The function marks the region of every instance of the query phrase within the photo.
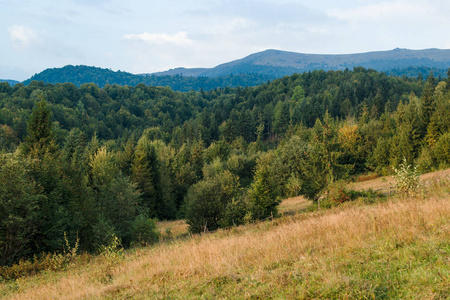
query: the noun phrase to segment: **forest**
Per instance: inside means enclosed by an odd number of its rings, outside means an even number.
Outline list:
[[[10,265],[22,259],[45,253],[61,251],[66,239],[72,244],[77,240],[84,251],[94,252],[117,236],[124,247],[153,244],[158,238],[155,228],[155,220],[186,219],[192,233],[242,224],[277,214],[277,206],[283,198],[300,195],[317,202],[328,188],[335,183],[365,173],[390,174],[393,168],[405,161],[424,172],[450,166],[450,78],[391,76],[361,67],[350,71],[315,71],[287,76],[253,87],[217,88],[206,91],[177,92],[168,87],[158,87],[141,84],[132,86],[82,84],[78,87],[72,83],[45,84],[39,81],[31,81],[28,85],[0,83],[0,265]]]
[[[74,84],[78,87],[86,83],[93,83],[102,88],[108,85],[123,85],[135,86],[138,84],[143,84],[151,86],[169,86],[172,90],[185,92],[195,90],[193,91],[210,90],[216,88],[234,87],[241,86],[255,86],[277,78],[276,74],[259,74],[256,72],[248,72],[237,74],[230,74],[219,76],[184,76],[180,74],[174,75],[136,74],[120,71],[116,72],[108,69],[81,65],[77,66],[68,65],[61,68],[51,68],[34,75],[22,83],[27,85],[34,81],[41,81],[55,84],[69,82]],[[403,72],[399,69],[397,72]],[[283,75],[277,77],[282,77]]]

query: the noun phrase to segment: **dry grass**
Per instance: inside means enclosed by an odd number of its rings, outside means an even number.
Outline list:
[[[392,176],[383,176],[385,177],[380,177],[370,180],[360,182],[350,183],[348,186],[348,188],[356,190],[370,190],[368,189],[377,190],[389,190],[389,187],[394,187],[395,183]],[[430,173],[424,174],[420,176],[421,181],[424,182],[441,179],[442,178],[446,178],[450,177],[450,169],[445,169],[447,170],[443,170]]]
[[[371,189],[376,190],[384,189],[385,190],[389,189],[389,186],[394,186],[394,181],[392,176],[388,176],[380,177],[375,174],[369,174],[371,175],[361,176],[362,179],[357,182],[348,184],[348,189],[363,190]],[[303,211],[312,204],[312,201],[306,199],[302,196],[286,198],[282,201],[278,208],[281,215],[293,215]],[[167,233],[169,230],[173,238],[179,237],[188,234],[188,226],[184,220],[176,220],[174,221],[161,221],[157,222],[157,226],[163,238],[167,237]],[[422,175],[420,180],[425,181],[435,180],[441,178],[445,178],[450,176],[450,169],[444,170]],[[374,179],[366,179],[374,177]]]
[[[0,285],[0,293],[8,294],[14,299],[55,299],[100,298],[171,299],[202,298],[211,299],[226,298],[251,299],[280,298],[286,299],[311,298],[392,298],[443,299],[450,296],[449,268],[450,262],[450,192],[448,182],[429,185],[434,191],[421,198],[404,200],[397,199],[369,206],[350,204],[329,210],[284,217],[271,222],[260,223],[203,236],[195,236],[191,239],[130,251],[121,260],[112,262],[99,258],[88,266],[80,266],[61,273],[49,273]]]
[[[163,237],[167,236],[169,232],[172,237],[179,237],[184,235],[188,233],[188,224],[183,220],[176,220],[174,221],[163,221],[157,222],[157,227]]]
[[[282,201],[278,208],[280,213],[283,215],[291,215],[305,210],[308,206],[312,204],[312,201],[310,201],[306,199],[302,196],[297,196],[299,197],[293,197],[285,199]]]

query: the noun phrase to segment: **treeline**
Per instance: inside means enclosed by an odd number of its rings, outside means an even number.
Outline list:
[[[276,78],[273,74],[259,74],[255,72],[235,74],[224,76],[213,76],[209,77],[203,76],[193,77],[189,76],[175,75],[171,76],[167,75],[155,76],[157,75],[137,75],[121,71],[116,72],[109,69],[104,69],[96,67],[84,66],[76,66],[69,65],[64,67],[47,69],[40,73],[34,75],[29,79],[22,83],[27,85],[34,81],[40,81],[53,84],[70,82],[79,87],[84,84],[88,83],[92,83],[102,88],[108,85],[135,86],[139,84],[154,86],[170,87],[172,90],[184,92],[192,91],[209,90],[217,88],[244,86],[255,86]]]
[[[57,251],[63,246],[64,232],[72,244],[78,236],[82,249],[94,251],[117,235],[125,246],[153,243],[157,238],[154,219],[186,218],[192,233],[240,224],[275,215],[281,198],[289,196],[303,195],[316,201],[329,185],[357,174],[370,171],[385,174],[404,160],[418,165],[422,172],[450,165],[450,82],[439,81],[431,75],[426,80],[390,77],[382,73],[358,68],[353,71],[317,71],[284,77],[256,87],[215,89],[207,92],[174,92],[170,88],[152,87],[140,84],[135,87],[111,85],[100,88],[92,84],[47,84],[32,81],[28,86],[18,84],[12,87],[5,83],[0,84],[0,136],[2,152],[0,159],[0,264],[8,264],[37,253]]]
[[[385,73],[392,76],[396,76],[400,77],[400,76],[420,78],[424,77],[428,77],[431,74],[439,79],[437,80],[439,81],[443,80],[441,79],[447,77],[447,69],[443,68],[429,67],[421,66],[423,67],[416,67],[398,68],[392,69],[385,71]]]

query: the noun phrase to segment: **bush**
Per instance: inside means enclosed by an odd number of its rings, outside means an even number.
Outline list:
[[[435,157],[438,164],[444,167],[449,166],[450,166],[450,132],[448,132],[440,136],[440,137],[433,148],[434,157]]]
[[[238,178],[229,171],[226,171],[212,178],[207,178],[191,186],[185,198],[186,204],[186,221],[190,227],[190,231],[196,233],[206,230],[215,230],[220,227],[223,222],[223,218],[228,204],[238,196],[240,190]]]
[[[366,191],[362,190],[350,190],[346,188],[345,182],[339,181],[328,186],[327,190],[327,194],[325,198],[320,202],[320,208],[329,208],[350,201],[354,201],[358,199],[362,199],[366,203],[372,203],[380,199],[386,197],[379,192],[374,191],[370,189]]]
[[[132,232],[133,244],[143,246],[150,245],[158,241],[160,236],[158,229],[157,231],[156,220],[149,218],[142,214],[135,219],[133,223]]]
[[[242,196],[236,199],[232,199],[232,201],[227,204],[225,212],[221,221],[219,225],[222,227],[228,227],[241,225],[252,221],[252,216],[250,210],[251,210],[251,206],[246,195],[242,195]]]
[[[400,164],[398,168],[393,168],[395,174],[394,175],[395,185],[398,193],[405,196],[409,196],[417,194],[419,188],[419,184],[420,178],[417,170],[417,166],[413,166],[407,163],[406,158],[404,158],[402,163]]]
[[[433,158],[432,151],[427,147],[423,147],[418,158],[417,157],[416,162],[418,169],[418,171],[422,173],[426,173],[432,171],[435,164]]]

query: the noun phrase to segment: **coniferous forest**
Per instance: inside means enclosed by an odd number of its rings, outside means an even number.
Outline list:
[[[255,87],[237,88],[218,88],[207,91],[176,92],[167,87],[106,85],[103,89],[93,84],[47,84],[33,80],[29,85],[0,83],[0,265],[10,265],[20,260],[35,255],[60,251],[66,239],[72,244],[77,240],[84,251],[94,252],[117,236],[125,247],[150,244],[157,240],[155,220],[186,219],[193,233],[241,224],[277,214],[277,206],[284,197],[301,195],[316,202],[331,184],[368,172],[387,174],[405,160],[423,172],[450,166],[450,79],[398,77],[360,68],[349,71],[316,71],[284,77]]]

